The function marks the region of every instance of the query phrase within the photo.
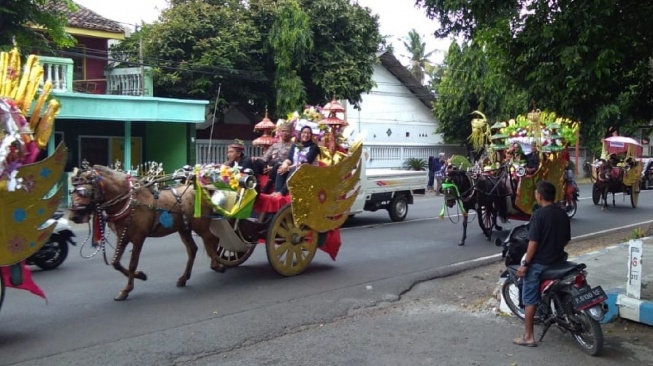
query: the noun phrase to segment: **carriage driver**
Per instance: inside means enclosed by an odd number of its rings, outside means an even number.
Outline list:
[[[228,145],[227,150],[227,155],[228,161],[223,164],[233,168],[237,164],[241,170],[250,169],[254,172],[254,165],[251,159],[244,154],[244,146],[241,141],[237,140],[232,144]]]

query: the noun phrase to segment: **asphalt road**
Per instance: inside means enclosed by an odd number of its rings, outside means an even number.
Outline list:
[[[0,364],[41,365],[161,365],[182,364],[189,360],[216,355],[277,337],[301,326],[326,323],[383,302],[394,301],[419,281],[445,274],[447,265],[498,254],[498,248],[483,238],[477,222],[470,223],[466,247],[457,246],[462,231],[456,216],[443,220],[436,219],[443,200],[430,195],[416,198],[415,204],[410,207],[407,220],[401,223],[390,223],[387,212],[365,213],[350,220],[342,230],[343,245],[335,262],[319,250],[307,271],[297,277],[285,278],[278,276],[268,264],[263,246],[259,247],[244,265],[221,274],[211,271],[206,256],[199,252],[193,275],[185,288],[176,288],[175,283],[185,264],[185,250],[176,236],[146,240],[139,267],[150,277],[147,282],[137,281],[129,300],[115,303],[113,298],[127,280],[99,258],[83,259],[78,254],[78,248],[72,248],[69,258],[60,268],[49,272],[34,271],[34,278],[47,294],[49,303],[23,291],[9,289],[0,315]],[[634,209],[618,194],[617,205],[606,212],[591,203],[589,186],[581,186],[581,198],[579,210],[572,224],[572,236],[596,235],[604,230],[638,224],[651,220],[653,190],[641,192],[638,208]],[[84,227],[78,227],[79,242],[87,236]]]

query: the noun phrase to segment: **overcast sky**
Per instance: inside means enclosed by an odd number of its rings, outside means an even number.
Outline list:
[[[380,33],[385,36],[389,36],[395,49],[395,54],[400,56],[407,54],[402,42],[411,29],[415,28],[427,45],[427,51],[440,50],[432,55],[431,61],[438,63],[442,61],[443,53],[448,47],[450,41],[436,39],[433,34],[437,26],[436,22],[427,18],[424,11],[414,7],[415,0],[358,0],[359,5],[371,8],[373,12],[379,15]],[[88,8],[109,19],[129,25],[139,24],[143,22],[150,23],[156,20],[161,10],[167,6],[166,0],[73,0],[77,3]],[[405,59],[400,57],[405,65]]]

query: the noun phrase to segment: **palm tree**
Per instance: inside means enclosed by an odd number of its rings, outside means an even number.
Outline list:
[[[410,63],[407,68],[416,79],[423,85],[427,70],[432,70],[432,66],[428,58],[436,51],[434,50],[426,53],[426,44],[422,41],[420,36],[415,29],[412,29],[405,39],[409,42],[403,41],[403,43],[410,55]]]

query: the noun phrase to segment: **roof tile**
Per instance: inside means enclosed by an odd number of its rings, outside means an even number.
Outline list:
[[[67,16],[69,21],[69,26],[79,28],[91,30],[97,30],[124,34],[125,30],[118,22],[105,18],[85,7],[77,4],[78,10],[76,11],[70,11],[67,6],[63,2],[56,0],[49,0],[48,4],[45,5],[45,9],[60,12]]]

